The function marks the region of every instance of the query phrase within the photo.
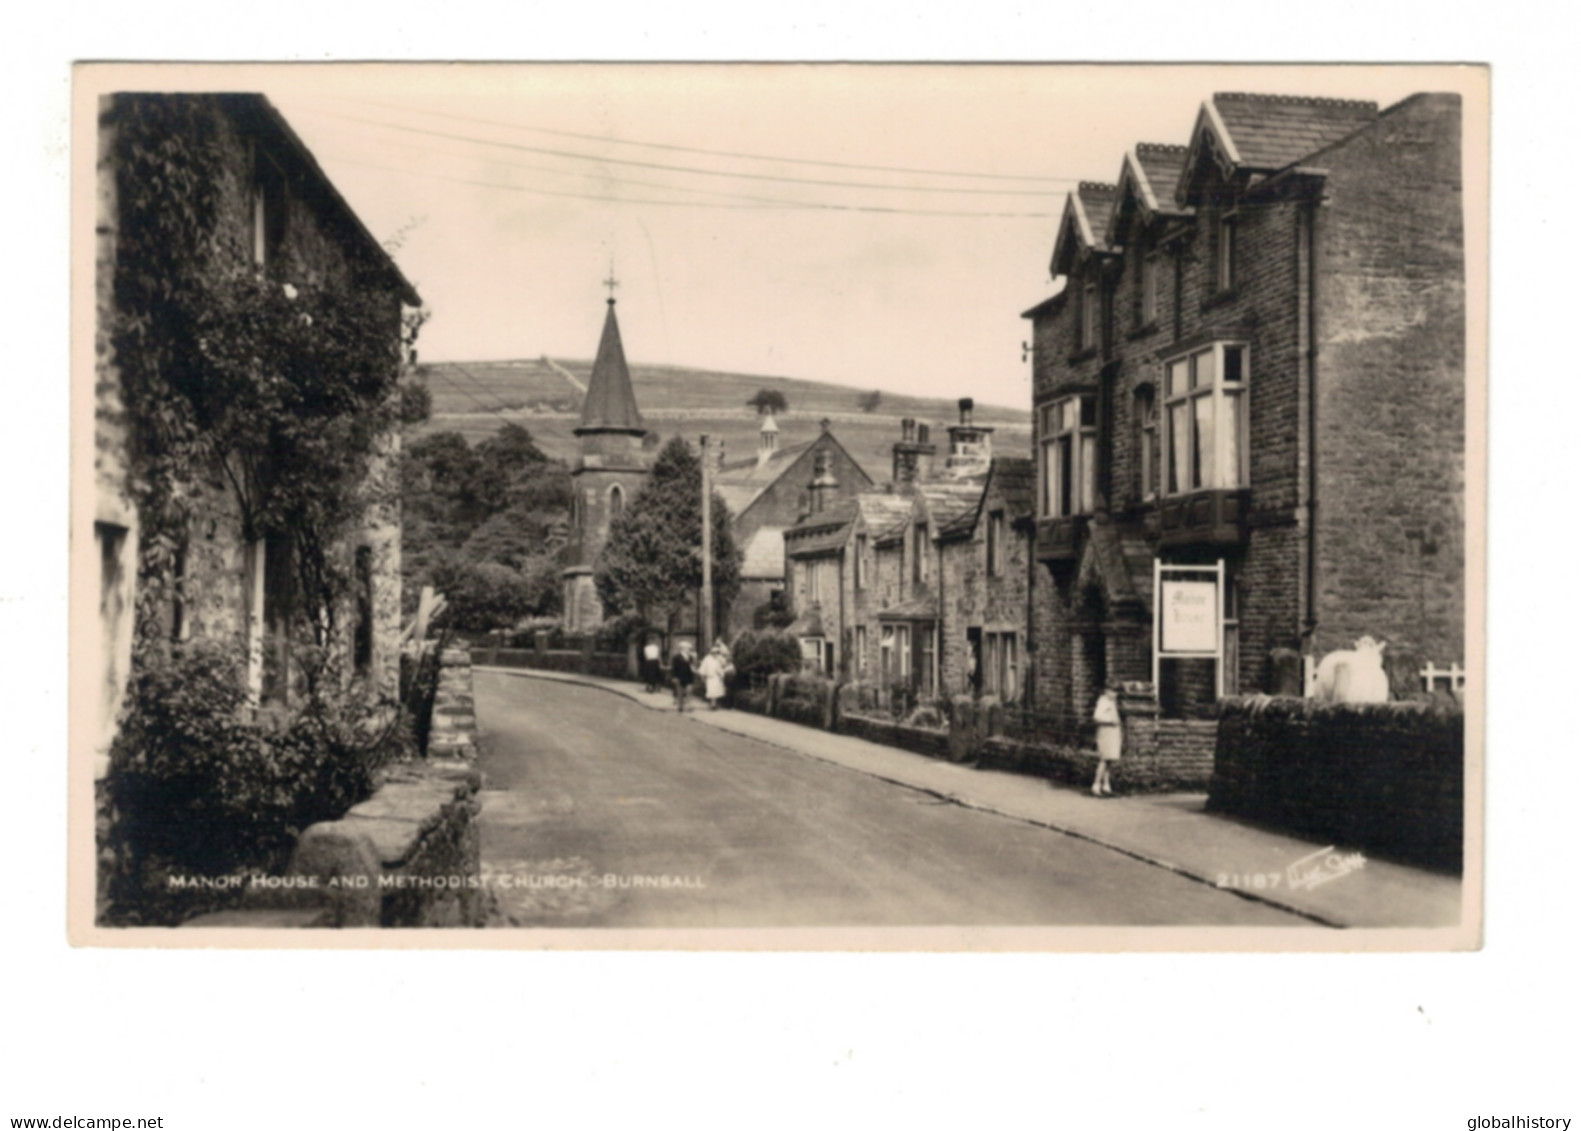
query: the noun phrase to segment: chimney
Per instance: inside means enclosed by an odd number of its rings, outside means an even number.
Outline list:
[[[967,478],[988,473],[991,462],[991,434],[994,429],[975,426],[972,418],[974,402],[969,396],[958,400],[959,422],[948,429],[950,440],[945,466],[945,474],[951,478]]]
[[[902,437],[893,447],[892,481],[905,488],[916,483],[920,479],[931,478],[934,447],[929,441],[928,425],[919,425],[915,419],[909,417],[902,420]]]
[[[839,485],[831,470],[828,450],[820,450],[815,453],[814,477],[809,486],[809,511],[814,515],[823,513],[832,501]]]
[[[717,443],[716,452],[716,460],[715,471],[723,471],[726,461],[726,443],[722,440]]]

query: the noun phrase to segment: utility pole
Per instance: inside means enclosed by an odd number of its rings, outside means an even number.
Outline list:
[[[711,498],[708,436],[703,434],[700,441],[701,457],[702,512],[702,595],[700,612],[699,655],[712,647],[714,611],[712,577],[711,530]]]

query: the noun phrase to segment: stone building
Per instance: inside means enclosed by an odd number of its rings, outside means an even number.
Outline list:
[[[174,217],[149,215],[125,199],[125,153],[116,141],[133,117],[183,123],[171,150],[202,136],[213,161],[189,174],[203,181],[194,191],[212,207],[203,246],[219,271],[284,282],[287,296],[295,285],[369,296],[387,323],[390,376],[399,362],[402,308],[420,304],[411,285],[321,170],[309,150],[265,97],[251,94],[158,95],[119,94],[101,100],[96,169],[96,282],[94,495],[90,506],[77,508],[73,535],[78,547],[93,546],[93,579],[78,579],[98,596],[94,629],[81,628],[96,678],[78,719],[92,718],[97,773],[103,774],[130,667],[141,545],[147,530],[130,482],[136,424],[128,415],[123,374],[131,359],[116,354],[117,328],[124,323],[120,281],[147,266],[127,260],[130,233],[173,222]],[[241,641],[247,651],[249,692],[256,703],[291,697],[289,623],[296,592],[294,536],[250,537],[235,493],[218,466],[200,469],[184,489],[202,497],[189,528],[174,534],[171,596],[159,612],[164,633],[173,641],[205,638]],[[363,517],[348,545],[333,547],[353,581],[354,594],[340,618],[343,648],[353,675],[384,696],[396,693],[399,667],[400,599],[398,437],[393,431],[376,440],[376,453],[357,499]]]
[[[729,638],[752,626],[755,613],[786,589],[784,531],[811,512],[814,480],[827,479],[816,488],[826,507],[872,487],[872,479],[831,432],[828,419],[821,422],[820,434],[810,442],[782,446],[776,415],[770,410],[762,412],[758,450],[752,458],[727,461],[721,447],[711,477],[714,488],[731,509],[736,546],[742,551],[741,587],[723,625]]]
[[[1156,694],[1166,715],[1199,713],[1219,693],[1301,689],[1297,654],[1316,658],[1370,633],[1408,664],[1463,660],[1464,586],[1465,303],[1458,96],[1420,93],[1380,112],[1375,103],[1220,93],[1200,106],[1187,146],[1139,145],[1126,154],[1115,185],[1082,184],[1065,205],[1051,265],[1064,290],[1032,309],[1037,490],[1031,630],[1037,709],[1078,728],[1105,680],[1152,681],[1156,633],[1189,630],[1221,657],[1159,660]],[[1194,620],[1187,605],[1154,608],[1155,568],[1222,568],[1221,606]],[[1207,581],[1219,574],[1178,572],[1177,580]]]
[[[893,688],[903,684],[913,697],[924,698],[982,687],[980,660],[986,633],[992,641],[996,690],[1024,648],[1025,556],[1020,556],[1021,584],[1015,595],[1004,592],[1013,555],[1003,500],[1014,495],[1018,461],[996,459],[991,452],[992,429],[974,424],[970,398],[961,400],[959,421],[948,429],[947,455],[940,466],[926,427],[906,419],[892,451],[891,482],[813,513],[785,532],[790,598],[798,618],[790,630],[800,636],[808,663],[828,674]],[[990,517],[1000,540],[995,544],[995,574],[990,583],[978,558],[985,552]],[[996,503],[985,511],[990,486]]]
[[[651,451],[643,442],[649,433],[637,405],[615,311],[616,299],[607,299],[607,312],[578,425],[574,430],[580,451],[572,470],[572,512],[567,564],[562,573],[563,620],[567,633],[580,636],[597,628],[604,618],[604,608],[594,585],[594,566],[608,538],[611,524],[646,485],[651,471]]]

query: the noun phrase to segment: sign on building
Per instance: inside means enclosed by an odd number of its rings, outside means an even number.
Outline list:
[[[1162,660],[1209,658],[1215,660],[1215,694],[1222,697],[1224,686],[1224,565],[1222,559],[1211,566],[1170,565],[1155,559],[1153,678],[1155,690],[1159,685],[1159,670]]]

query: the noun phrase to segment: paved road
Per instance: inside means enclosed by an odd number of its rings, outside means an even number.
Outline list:
[[[648,708],[597,689],[479,672],[474,674],[478,716],[485,737],[482,848],[498,925],[577,927],[683,927],[1013,925],[1305,925],[1303,920],[1046,828],[960,807],[930,795]]]

